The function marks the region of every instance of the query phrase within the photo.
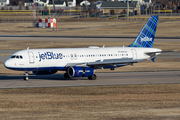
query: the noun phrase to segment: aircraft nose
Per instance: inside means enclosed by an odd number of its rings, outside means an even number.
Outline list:
[[[7,59],[4,63],[4,66],[7,68],[13,67],[11,65],[13,64],[8,60]]]

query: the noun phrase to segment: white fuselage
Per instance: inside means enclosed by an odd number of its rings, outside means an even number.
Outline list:
[[[150,56],[149,56],[144,53],[149,52],[157,52],[162,50],[155,48],[147,48],[127,47],[101,47],[101,48],[94,46],[90,46],[92,47],[84,48],[69,48],[49,49],[31,49],[18,51],[11,55],[11,57],[7,59],[4,63],[4,66],[10,69],[19,70],[42,70],[46,69],[48,70],[53,69],[62,70],[66,70],[66,66],[69,64],[87,63],[90,62],[102,61],[106,59],[111,59],[132,58],[135,60],[142,59],[140,60],[145,60],[150,59]],[[156,53],[156,55],[158,54],[160,53]]]

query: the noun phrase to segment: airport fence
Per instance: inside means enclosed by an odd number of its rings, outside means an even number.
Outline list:
[[[52,18],[57,17],[59,21],[64,19],[65,22],[68,19],[78,19],[90,17],[98,17],[98,19],[127,19],[127,12],[125,11],[115,14],[107,13],[109,14],[103,14],[103,11],[98,9],[81,7],[56,7],[55,11],[52,7],[50,9],[46,7],[42,6],[39,6],[35,8],[31,7],[29,7],[21,6],[21,9],[20,6],[6,6],[3,10],[1,6],[0,15],[0,23],[7,23],[26,22],[37,22],[39,18]],[[179,10],[165,10],[147,9],[142,9],[138,15],[138,12],[137,11],[133,11],[129,12],[129,18],[132,19],[145,19],[147,15],[148,16],[153,15],[165,16],[164,19],[165,20],[179,20],[180,12]]]

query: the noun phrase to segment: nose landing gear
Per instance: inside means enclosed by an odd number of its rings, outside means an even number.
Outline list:
[[[22,78],[26,81],[30,80],[29,79],[28,74],[29,76],[29,71],[28,71],[24,74],[26,75]]]

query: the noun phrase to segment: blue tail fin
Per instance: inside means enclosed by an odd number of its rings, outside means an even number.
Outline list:
[[[143,47],[152,48],[153,46],[155,36],[157,24],[158,22],[158,16],[151,16],[141,31],[133,43],[129,46],[127,47]]]

